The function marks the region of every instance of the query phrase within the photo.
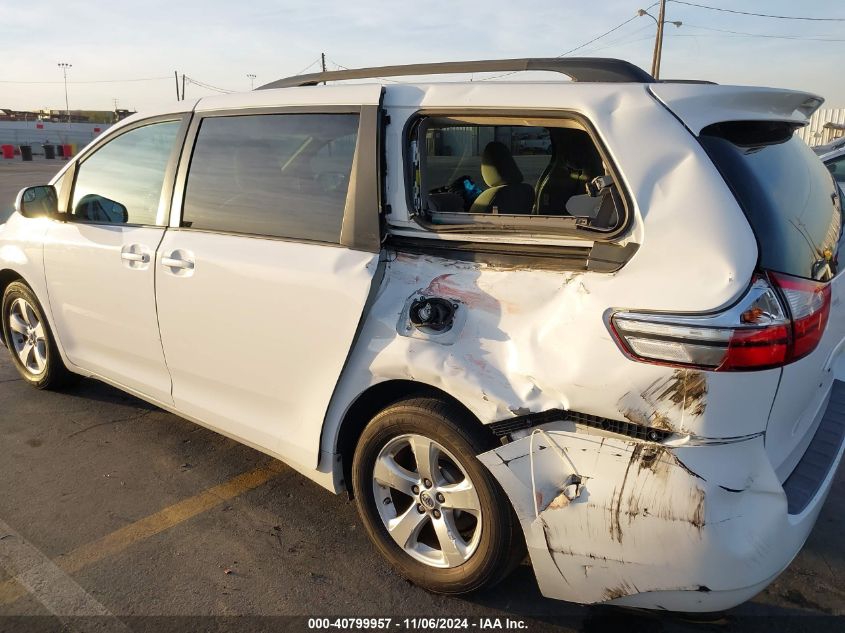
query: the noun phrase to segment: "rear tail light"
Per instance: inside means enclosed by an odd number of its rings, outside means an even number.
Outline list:
[[[829,284],[787,276],[779,273],[769,273],[771,277],[780,290],[787,303],[792,318],[793,332],[793,343],[791,360],[799,359],[811,353],[817,346],[821,339],[829,317],[831,300],[831,290]]]
[[[816,348],[823,334],[830,311],[830,288],[828,284],[775,273],[768,273],[755,279],[748,292],[739,303],[724,312],[706,315],[673,315],[658,313],[617,312],[610,317],[610,329],[623,352],[632,359],[639,361],[720,371],[744,371],[777,367],[806,356]]]

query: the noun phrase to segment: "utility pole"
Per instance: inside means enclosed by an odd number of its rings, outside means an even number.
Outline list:
[[[664,27],[665,21],[665,16],[666,0],[660,0],[659,15],[658,17],[657,32],[655,43],[655,49],[653,57],[652,75],[655,79],[659,79],[660,66],[662,53]]]
[[[72,64],[61,62],[57,63],[58,67],[62,68],[64,80],[64,86],[66,105],[66,110],[67,122],[70,123],[70,116],[68,96],[67,87],[67,69],[72,67]]]
[[[246,75],[248,79],[249,77],[250,83],[251,88],[249,89],[254,90],[254,80],[256,77],[256,75],[250,73]]]
[[[666,21],[665,16],[666,0],[660,0],[659,17],[655,18],[651,13],[644,9],[639,9],[637,13],[639,17],[647,16],[654,20],[657,26],[657,30],[654,47],[653,60],[651,74],[655,79],[659,79],[661,61],[663,44],[664,26],[668,23],[678,27],[682,26],[682,21]]]
[[[185,95],[186,77],[184,73],[182,75],[182,89],[181,100],[185,100]]]
[[[174,74],[176,90],[177,101],[181,100],[180,99],[179,84],[178,75],[178,71],[174,70]]]

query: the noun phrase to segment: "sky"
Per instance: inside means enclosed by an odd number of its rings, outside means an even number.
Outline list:
[[[388,2],[380,0],[323,0],[316,2],[281,0],[145,0],[137,2],[66,0],[0,0],[0,106],[16,109],[65,109],[65,96],[60,62],[70,63],[67,86],[70,109],[110,110],[116,106],[140,111],[176,100],[175,71],[213,88],[187,83],[188,98],[250,89],[248,74],[256,74],[255,85],[318,68],[321,51],[325,52],[329,68],[513,57],[596,56],[622,58],[650,70],[656,22],[647,16],[634,18],[639,8],[648,8],[650,0],[425,0]],[[748,16],[700,8],[669,0],[665,19],[684,23],[679,27],[667,24],[661,72],[662,78],[697,78],[728,84],[764,85],[805,90],[825,97],[825,107],[845,107],[845,83],[841,74],[845,58],[845,0],[696,0],[700,4],[741,11],[792,16],[839,18],[844,21],[790,20]],[[635,19],[589,45],[579,47],[630,18]]]

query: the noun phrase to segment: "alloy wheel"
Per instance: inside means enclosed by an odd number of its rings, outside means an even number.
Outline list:
[[[427,437],[416,434],[404,434],[391,439],[378,454],[373,470],[373,492],[383,525],[392,538],[404,551],[415,559],[432,567],[453,568],[465,563],[477,549],[482,531],[481,504],[475,487],[458,460],[443,446]]]
[[[46,370],[48,344],[44,327],[39,318],[37,313],[29,303],[22,298],[16,298],[11,305],[9,315],[9,328],[12,348],[26,371],[35,377],[41,374]]]

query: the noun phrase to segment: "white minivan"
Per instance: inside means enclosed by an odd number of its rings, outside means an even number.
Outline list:
[[[38,389],[65,386],[73,373],[94,377],[282,460],[334,493],[352,493],[373,544],[406,578],[434,592],[465,593],[495,583],[529,555],[543,595],[564,600],[690,612],[727,609],[753,596],[780,574],[800,550],[819,514],[842,455],[845,432],[845,281],[837,269],[842,207],[830,172],[795,134],[823,99],[798,91],[656,80],[630,63],[607,59],[522,59],[375,68],[291,77],[247,93],[188,100],[127,118],[83,150],[47,185],[22,190],[11,218],[0,229],[0,283],[3,338],[22,377]],[[568,75],[572,81],[399,83],[383,77],[534,70]]]

